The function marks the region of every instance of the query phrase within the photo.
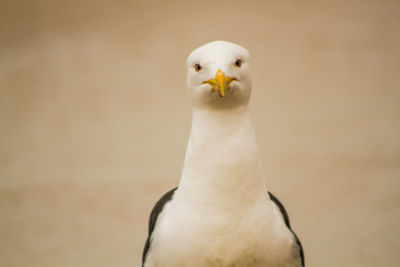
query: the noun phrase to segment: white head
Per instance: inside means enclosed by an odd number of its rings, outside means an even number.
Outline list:
[[[238,45],[225,41],[213,41],[202,46],[192,51],[187,60],[187,86],[195,106],[198,107],[205,107],[217,109],[230,108],[247,105],[250,97],[251,89],[251,83],[249,65],[250,56],[246,49]]]

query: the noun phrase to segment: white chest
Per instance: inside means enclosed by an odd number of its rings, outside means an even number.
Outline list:
[[[298,266],[295,261],[289,259],[294,258],[293,251],[293,239],[291,233],[279,218],[271,216],[267,209],[258,204],[245,212],[240,211],[236,213],[208,214],[201,210],[196,210],[188,205],[174,201],[166,205],[157,222],[157,227],[153,233],[152,246],[150,256],[147,261],[146,267],[165,267],[194,266],[198,267],[229,266],[243,267],[260,266]]]

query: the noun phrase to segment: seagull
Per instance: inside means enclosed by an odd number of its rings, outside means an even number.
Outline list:
[[[227,41],[212,41],[192,51],[187,60],[187,85],[193,108],[191,130],[186,152],[181,178],[177,187],[168,192],[155,204],[149,219],[149,232],[143,253],[142,262],[143,267],[268,267],[296,267],[305,266],[302,246],[298,238],[291,228],[287,212],[279,200],[267,190],[261,168],[258,149],[249,110],[249,101],[252,87],[249,64],[250,55],[245,48]]]

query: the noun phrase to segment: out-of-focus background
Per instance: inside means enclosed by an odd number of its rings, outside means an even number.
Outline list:
[[[159,1],[45,1],[3,1],[0,8],[0,266],[140,266],[142,248],[147,234],[147,218],[155,201],[179,181],[191,119],[191,106],[185,87],[185,60],[190,51],[201,44],[217,39],[228,40],[247,47],[251,54],[254,84],[251,107],[269,189],[285,203],[295,229],[302,241],[308,266],[398,266],[400,243],[400,51],[400,1]]]

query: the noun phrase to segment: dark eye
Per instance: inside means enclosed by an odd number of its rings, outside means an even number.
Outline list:
[[[237,59],[235,62],[235,64],[237,67],[241,67],[242,63],[241,59]]]
[[[196,63],[194,66],[194,68],[198,73],[202,68],[202,66],[200,64]]]

